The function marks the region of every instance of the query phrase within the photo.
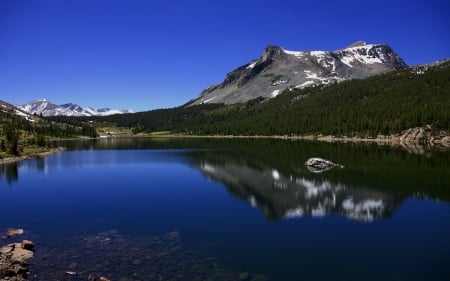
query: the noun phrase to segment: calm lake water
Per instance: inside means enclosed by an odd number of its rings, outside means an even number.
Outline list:
[[[0,231],[4,232],[9,227],[25,229],[25,235],[7,240],[32,239],[36,245],[35,257],[31,263],[31,280],[87,280],[89,276],[104,276],[114,280],[450,280],[450,152],[436,150],[419,155],[395,148],[366,145],[295,142],[279,140],[153,140],[149,138],[115,138],[101,140],[75,141],[62,143],[68,150],[60,154],[40,159],[0,166],[0,196],[1,204]],[[314,174],[303,163],[313,155],[326,158],[345,166]],[[77,274],[67,275],[68,270]]]

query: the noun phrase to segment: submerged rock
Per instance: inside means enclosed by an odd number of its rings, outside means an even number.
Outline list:
[[[27,279],[28,271],[28,263],[30,259],[34,257],[34,252],[31,250],[34,245],[32,241],[25,240],[20,243],[13,243],[0,247],[0,280],[12,280],[21,281]]]
[[[34,243],[31,241],[27,240],[23,240],[21,243],[21,247],[22,249],[31,250],[34,248]]]
[[[239,274],[239,277],[241,281],[245,281],[250,279],[249,278],[250,276],[248,272],[243,272]]]
[[[24,234],[24,230],[22,229],[17,229],[9,228],[7,231],[7,235],[8,239],[10,237],[19,236],[17,235],[22,235]]]
[[[329,170],[334,167],[338,167],[343,168],[344,166],[335,163],[329,160],[317,157],[312,157],[314,158],[309,158],[305,163],[306,167],[307,165],[308,170],[314,173],[320,173]]]

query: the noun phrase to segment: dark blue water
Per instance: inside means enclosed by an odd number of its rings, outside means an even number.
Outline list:
[[[168,233],[177,233],[180,240],[176,247],[164,248],[165,252],[181,248],[190,250],[188,256],[214,259],[214,267],[200,266],[183,277],[160,272],[161,280],[226,280],[233,276],[238,280],[450,280],[450,159],[448,151],[433,151],[420,155],[388,147],[303,143],[276,141],[153,141],[149,139],[116,140],[66,143],[68,151],[57,155],[0,167],[0,196],[2,212],[0,230],[5,230],[9,227],[22,228],[37,244],[36,257],[32,269],[37,272],[35,280],[58,280],[48,272],[70,270],[78,256],[91,257],[77,246],[82,237],[98,237],[109,231],[129,242],[124,248],[133,248],[134,238],[163,237]],[[135,277],[123,265],[119,271],[112,261],[119,258],[110,256],[112,264],[102,263],[93,270],[80,262],[74,264],[80,280],[84,280],[90,269],[116,280],[125,275],[132,280],[157,280],[146,271],[156,271],[151,259],[138,265],[141,273],[150,275]],[[317,174],[310,172],[303,164],[311,156],[325,157],[346,166]],[[40,248],[51,256],[39,257]],[[183,257],[177,257],[177,264],[183,264]],[[248,271],[249,277],[238,275]],[[160,267],[168,267],[169,262]]]

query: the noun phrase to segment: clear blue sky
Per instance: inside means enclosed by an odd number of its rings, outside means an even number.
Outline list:
[[[410,65],[430,62],[450,57],[450,0],[403,1],[389,0],[367,1],[334,1],[317,0],[313,1],[219,0],[204,1],[148,0],[0,0],[0,99],[15,104],[23,104],[39,98],[45,98],[56,103],[75,102],[82,106],[107,107],[120,109],[131,108],[136,111],[178,106],[197,96],[203,89],[212,84],[222,82],[228,72],[260,56],[267,45],[277,45],[289,50],[333,50],[345,47],[358,40],[364,40],[370,43],[387,43]]]

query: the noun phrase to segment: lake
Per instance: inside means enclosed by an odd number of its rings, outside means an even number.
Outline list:
[[[450,280],[450,152],[437,149],[418,154],[391,147],[360,144],[321,143],[279,140],[110,138],[106,139],[63,142],[68,151],[49,157],[0,166],[1,232],[10,227],[24,229],[26,234],[1,242],[28,239],[36,243],[36,251],[30,267],[30,280],[86,280],[90,278],[104,276],[113,280]],[[304,164],[307,159],[316,155],[343,165],[321,173],[310,172]]]

